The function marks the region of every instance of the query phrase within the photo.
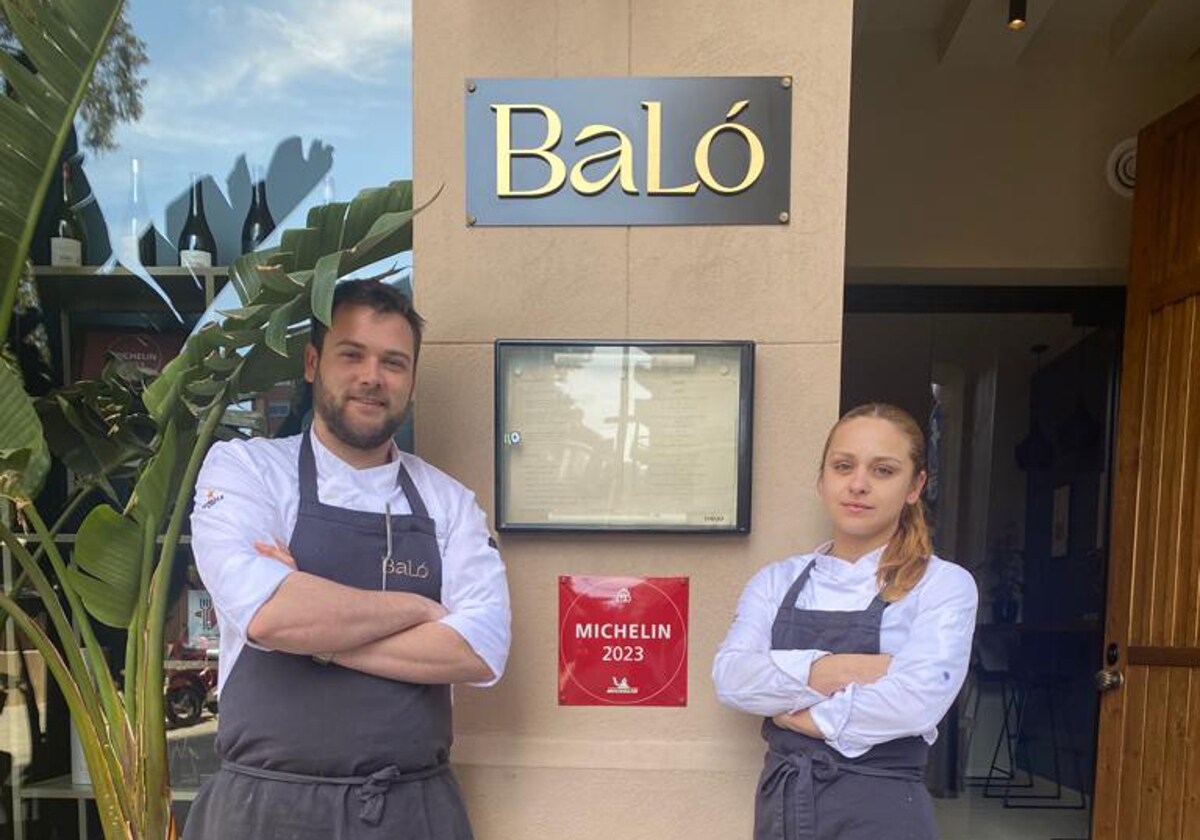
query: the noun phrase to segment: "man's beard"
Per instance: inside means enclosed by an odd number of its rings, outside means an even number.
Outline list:
[[[390,440],[400,428],[406,418],[410,403],[406,402],[405,406],[398,412],[386,411],[376,425],[365,427],[352,425],[347,419],[348,405],[352,397],[347,395],[339,405],[333,396],[323,388],[318,374],[313,384],[314,392],[314,410],[329,430],[338,440],[351,447],[363,450],[373,450]],[[357,396],[377,396],[374,394],[361,394]]]

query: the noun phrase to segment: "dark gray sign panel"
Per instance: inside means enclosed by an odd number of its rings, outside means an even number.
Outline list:
[[[786,224],[790,207],[791,77],[716,77],[696,78],[474,79],[466,83],[466,172],[468,224],[524,226]]]

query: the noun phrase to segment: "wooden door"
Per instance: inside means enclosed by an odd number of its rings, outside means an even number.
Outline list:
[[[1117,445],[1105,654],[1115,650],[1118,659],[1108,664],[1108,684],[1116,684],[1101,699],[1093,836],[1098,840],[1194,840],[1200,836],[1200,482],[1200,100],[1198,96],[1140,132]]]

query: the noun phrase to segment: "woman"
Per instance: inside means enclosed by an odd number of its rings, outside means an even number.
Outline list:
[[[936,725],[952,703],[967,673],[978,594],[969,572],[934,556],[920,498],[926,480],[924,435],[911,416],[894,406],[868,403],[849,412],[833,427],[825,444],[817,487],[832,524],[832,539],[813,554],[795,556],[761,570],[743,591],[732,627],[715,657],[713,677],[721,703],[766,718],[761,729],[768,749],[756,799],[755,840],[931,840],[937,836],[931,801],[923,782],[928,750],[937,735]]]

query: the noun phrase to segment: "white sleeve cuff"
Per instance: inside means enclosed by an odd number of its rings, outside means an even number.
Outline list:
[[[469,684],[479,688],[489,687],[496,684],[503,675],[507,658],[507,647],[502,640],[495,638],[497,634],[488,628],[485,623],[463,613],[450,613],[439,621],[457,632],[492,671],[493,677],[487,681]]]
[[[843,690],[836,693],[823,702],[811,707],[809,711],[815,724],[825,736],[826,743],[848,757],[855,757],[866,751],[845,743],[841,740],[852,709],[857,685],[851,684]]]
[[[769,655],[773,665],[797,683],[805,686],[795,705],[794,711],[810,707],[814,704],[825,699],[825,695],[809,686],[811,667],[822,656],[828,655],[827,651],[813,650],[770,650]]]
[[[265,560],[246,567],[245,572],[252,572],[254,585],[243,590],[254,595],[253,599],[229,607],[223,612],[233,625],[233,629],[246,641],[247,646],[261,650],[271,650],[249,640],[249,625],[257,613],[275,593],[284,580],[296,570],[278,562]]]
[[[793,679],[806,685],[808,684],[812,665],[821,657],[827,655],[826,651],[812,650],[772,650],[768,653],[774,665]]]

